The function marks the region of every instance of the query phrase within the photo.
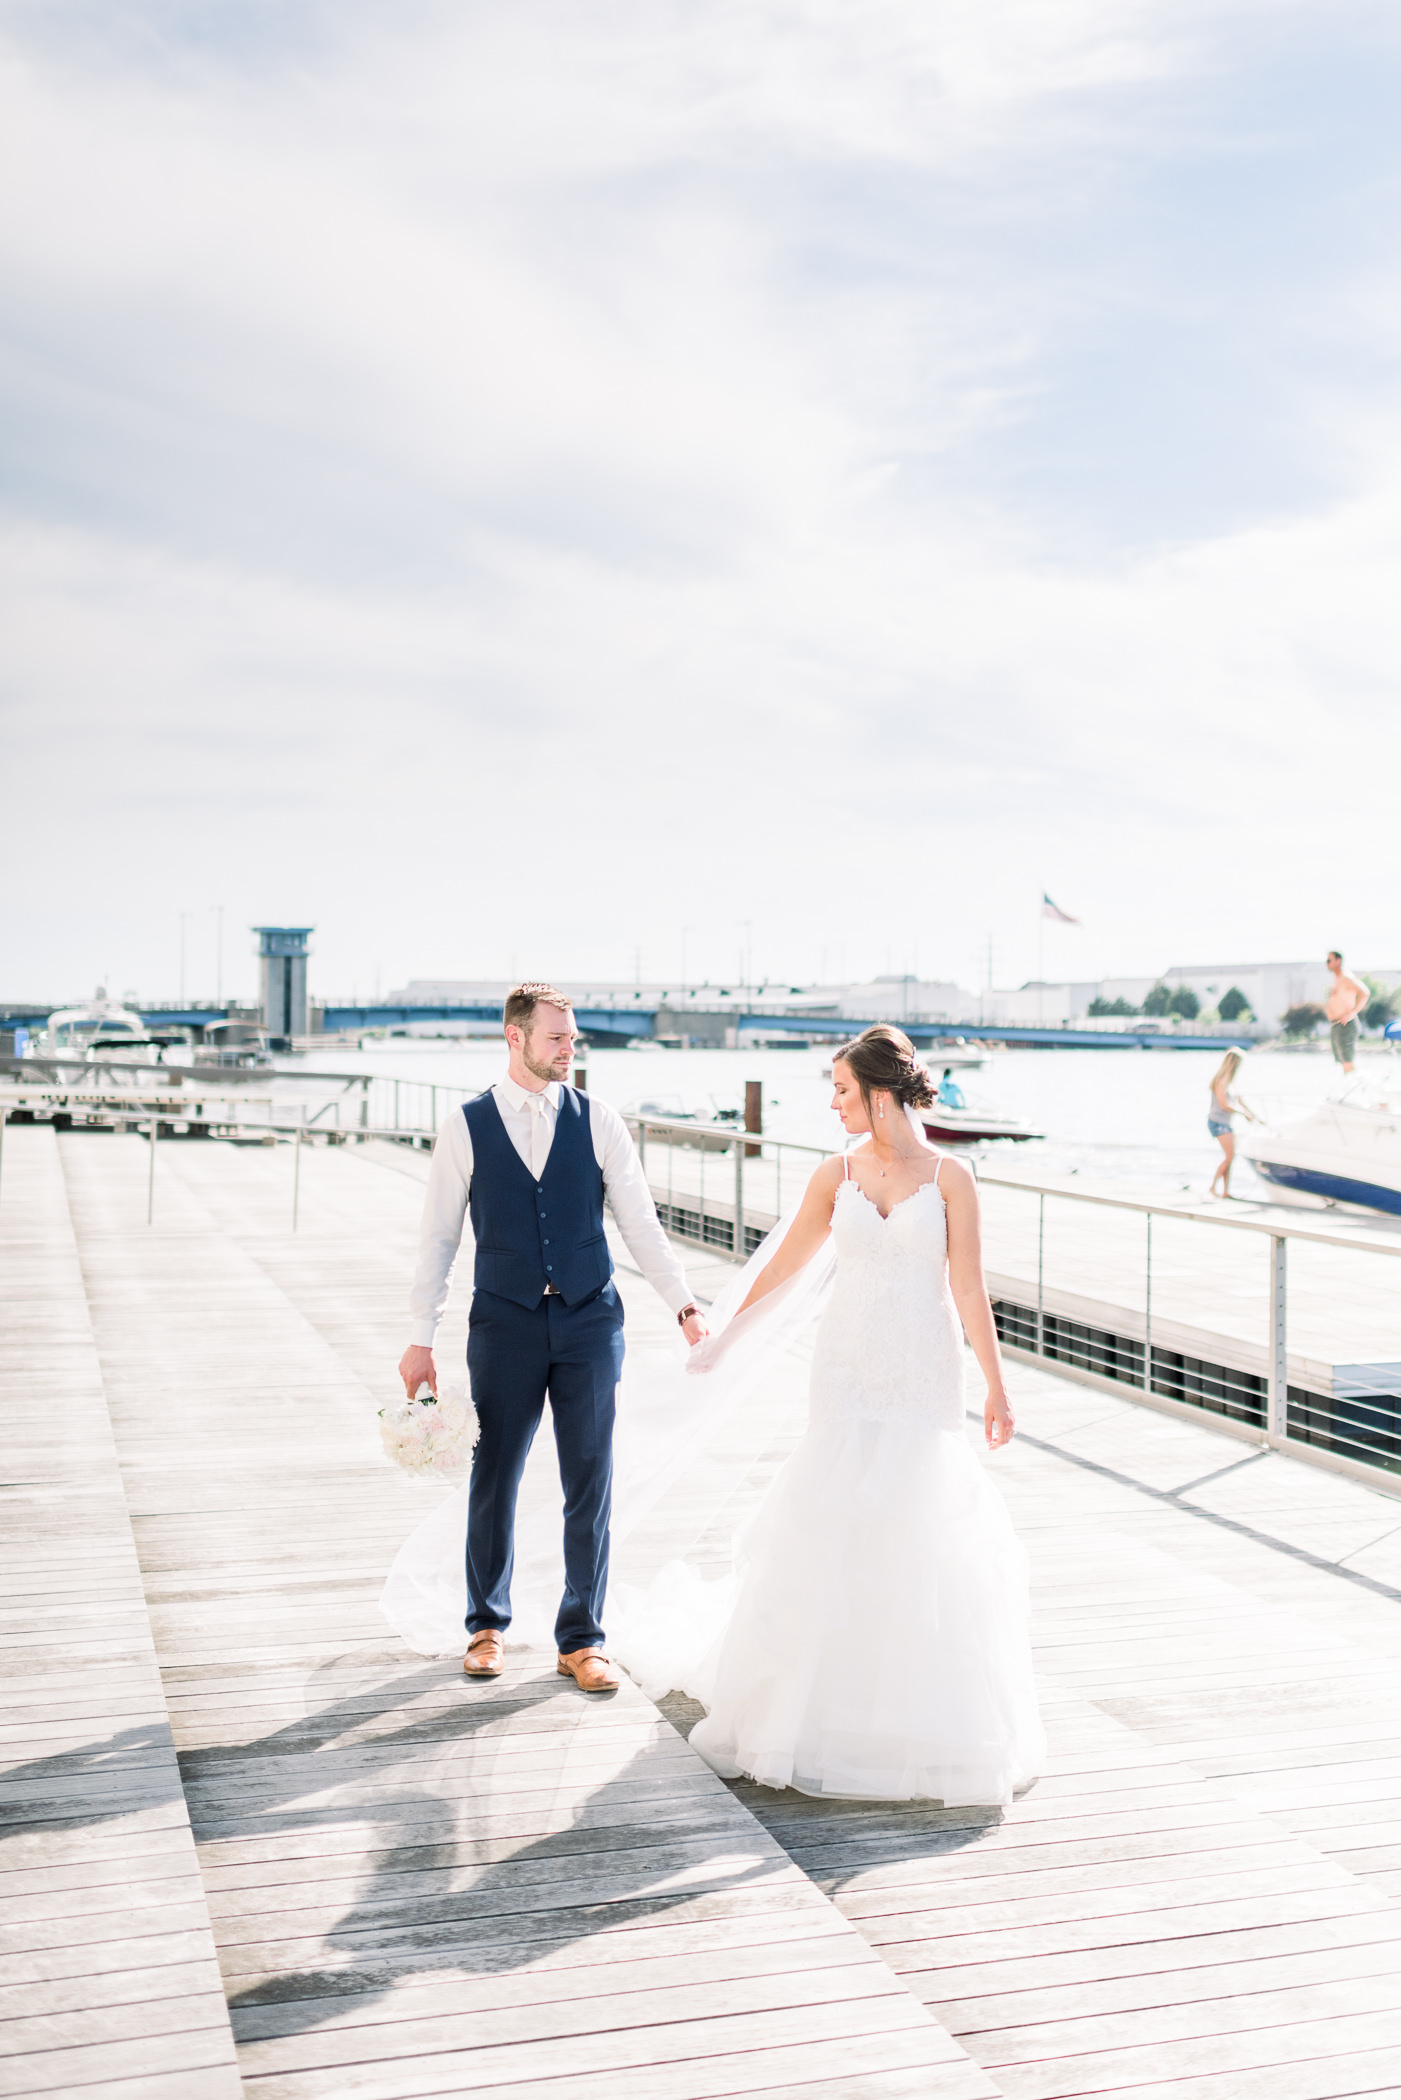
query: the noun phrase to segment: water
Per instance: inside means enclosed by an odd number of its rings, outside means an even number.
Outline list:
[[[956,1074],[971,1106],[988,1106],[1024,1119],[1046,1135],[1034,1141],[980,1147],[980,1157],[996,1172],[1077,1176],[1155,1197],[1205,1193],[1221,1152],[1205,1128],[1209,1086],[1220,1052],[990,1050],[982,1069]],[[657,1113],[742,1108],[746,1080],[762,1082],[765,1134],[836,1150],[841,1130],[831,1109],[828,1050],[591,1050],[588,1059],[588,1089],[622,1110],[651,1104]],[[359,1048],[318,1046],[309,1061],[316,1070],[358,1073],[478,1090],[490,1084],[505,1067],[501,1044],[397,1038]],[[1292,1120],[1336,1090],[1341,1074],[1325,1052],[1255,1052],[1246,1058],[1236,1086],[1248,1102],[1272,1121]],[[1231,1185],[1240,1196],[1265,1195],[1264,1187],[1240,1158]]]

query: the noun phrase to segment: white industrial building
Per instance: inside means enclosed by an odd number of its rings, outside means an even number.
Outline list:
[[[1195,993],[1203,1016],[1214,1012],[1223,996],[1234,987],[1244,995],[1260,1033],[1275,1033],[1289,1006],[1325,1000],[1331,980],[1322,959],[1302,961],[1175,965],[1160,974],[1025,984],[974,991],[947,980],[930,980],[908,975],[884,975],[862,983],[800,987],[789,984],[678,984],[565,980],[562,986],[580,1009],[624,1011],[630,1007],[664,1012],[666,1031],[686,1033],[689,1014],[723,1018],[726,1009],[791,1015],[809,1014],[861,1021],[944,1021],[951,1025],[1080,1026],[1088,1022],[1092,1003],[1121,1000],[1138,1010],[1156,982]],[[498,1004],[508,987],[502,979],[485,980],[415,980],[386,996],[386,1004],[412,1006]],[[1401,982],[1401,971],[1372,971],[1378,983]],[[1104,1018],[1093,1024],[1105,1028],[1133,1025],[1129,1019]]]
[[[1271,963],[1234,963],[1194,966],[1175,966],[1164,972],[1163,980],[1171,987],[1186,986],[1194,992],[1204,1012],[1216,1008],[1221,998],[1234,987],[1243,993],[1256,1020],[1270,1032],[1278,1031],[1287,1008],[1304,1003],[1324,1004],[1332,979],[1321,956],[1318,960]]]

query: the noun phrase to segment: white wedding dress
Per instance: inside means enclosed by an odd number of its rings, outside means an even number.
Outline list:
[[[1005,1803],[1040,1771],[1045,1751],[1029,1653],[1027,1562],[1000,1496],[982,1471],[966,1436],[962,1332],[947,1281],[945,1207],[935,1179],[884,1215],[852,1179],[839,1187],[832,1216],[835,1280],[817,1336],[811,1376],[809,1426],[742,1541],[742,1576],[728,1621],[688,1687],[708,1709],[690,1741],[718,1772],[814,1794],[894,1800],[924,1798],[952,1805]]]

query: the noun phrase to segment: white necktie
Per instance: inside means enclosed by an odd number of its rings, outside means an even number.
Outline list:
[[[531,1136],[531,1174],[538,1182],[542,1176],[550,1147],[550,1133],[546,1118],[546,1100],[543,1094],[533,1093],[529,1097],[532,1117]]]

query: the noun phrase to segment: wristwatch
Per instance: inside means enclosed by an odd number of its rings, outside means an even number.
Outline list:
[[[677,1314],[678,1325],[683,1327],[687,1319],[698,1314],[698,1308],[694,1303],[690,1303]]]

